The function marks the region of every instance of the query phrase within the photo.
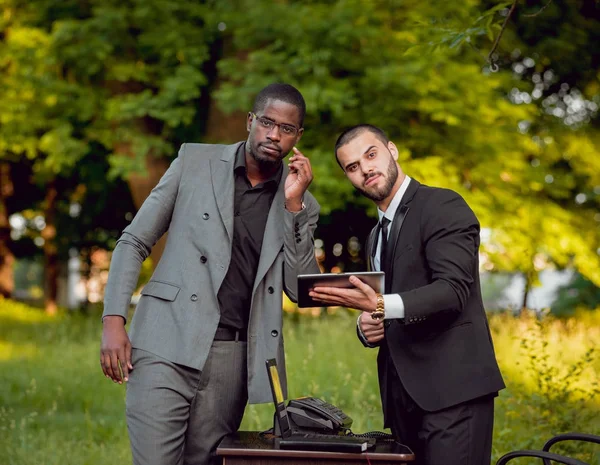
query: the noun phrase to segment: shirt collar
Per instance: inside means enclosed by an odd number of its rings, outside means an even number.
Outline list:
[[[238,171],[238,170],[243,168],[243,172],[245,173],[246,172],[245,151],[245,143],[244,143],[239,146],[235,156],[234,171]]]
[[[396,211],[399,206],[404,195],[408,188],[411,179],[407,174],[400,187],[394,196],[392,200],[385,213],[378,208],[378,217],[380,222],[384,216],[391,222],[394,218]]]

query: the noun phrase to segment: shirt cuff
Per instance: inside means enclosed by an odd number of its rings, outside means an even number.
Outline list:
[[[384,301],[385,316],[383,317],[386,319],[400,319],[404,318],[405,314],[405,310],[403,300],[399,294],[387,294],[383,295]]]
[[[301,212],[306,209],[306,206],[304,201],[302,201],[301,204],[301,209],[297,211],[291,211],[287,209],[287,205],[284,201],[284,206],[285,210],[293,214],[297,214]]]

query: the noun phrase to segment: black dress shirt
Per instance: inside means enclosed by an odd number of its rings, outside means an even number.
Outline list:
[[[281,164],[279,169],[270,179],[253,187],[247,177],[247,172],[245,160],[245,143],[237,151],[234,169],[235,192],[234,203],[234,225],[231,261],[226,275],[217,295],[221,314],[219,325],[241,330],[245,330],[248,326],[252,293],[261,251],[266,222],[272,202],[282,177],[283,165]]]

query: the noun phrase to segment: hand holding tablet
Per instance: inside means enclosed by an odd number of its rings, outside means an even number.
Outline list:
[[[357,299],[346,300],[344,295],[337,296],[336,301],[324,301],[314,298],[309,294],[316,288],[336,288],[340,290],[344,290],[353,291],[352,294],[359,294],[358,296],[365,296],[364,291],[359,290],[350,280],[351,275],[357,278],[363,283],[367,285],[366,292],[375,294],[384,292],[385,273],[381,272],[358,272],[354,273],[331,273],[298,275],[298,305],[300,308],[311,307],[323,307],[343,305],[349,305]],[[345,291],[341,294],[347,294]]]

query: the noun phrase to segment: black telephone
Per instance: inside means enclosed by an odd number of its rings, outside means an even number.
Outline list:
[[[303,397],[289,400],[286,408],[288,418],[291,424],[292,429],[296,431],[306,431],[324,434],[336,434],[343,433],[350,428],[353,422],[352,418],[348,416],[340,409],[329,403],[317,398],[311,397]],[[275,421],[275,434],[280,434],[278,426],[278,422]]]

